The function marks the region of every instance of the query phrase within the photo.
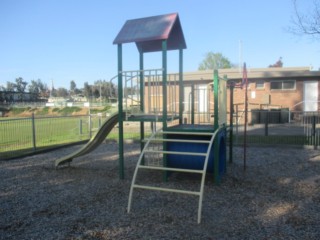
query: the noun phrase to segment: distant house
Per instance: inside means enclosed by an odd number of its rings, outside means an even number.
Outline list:
[[[320,88],[320,71],[312,71],[307,67],[293,67],[281,68],[264,68],[248,69],[247,75],[249,84],[248,87],[248,110],[259,109],[286,109],[292,111],[316,111],[320,110],[319,98]],[[207,71],[184,72],[183,75],[184,101],[183,106],[185,114],[194,111],[200,116],[198,121],[202,121],[204,117],[209,119],[213,110],[213,70],[205,70]],[[171,88],[173,79],[178,79],[178,74],[172,74],[168,79],[167,99],[169,111],[176,111],[179,107],[178,101],[179,89],[177,80],[174,84],[176,88]],[[152,94],[153,89],[149,89],[148,83],[145,83],[145,107],[146,111],[154,109],[162,110],[162,85],[158,90],[159,94],[157,102]],[[219,76],[222,80],[226,76],[228,86],[231,82],[242,83],[242,76],[241,69],[219,69]],[[244,110],[245,90],[237,87],[234,91],[234,109],[240,111]],[[230,91],[228,87],[226,94],[226,102],[223,103],[227,108],[228,113],[230,109],[229,99]]]
[[[287,108],[293,111],[316,111],[320,110],[319,98],[320,88],[320,71],[310,71],[309,67],[294,67],[290,68],[264,68],[248,69],[247,75],[249,83],[248,88],[248,98],[249,108],[258,108],[262,109],[279,108]],[[213,78],[213,71],[198,71],[194,72],[184,73],[184,86],[191,84],[196,84],[198,88],[204,88],[206,85],[211,83]],[[222,79],[226,75],[229,84],[232,81],[240,84],[242,80],[242,72],[238,69],[221,69],[219,71],[219,75]],[[244,89],[238,88],[234,90],[234,105],[240,105],[244,103]],[[228,95],[227,99],[229,99],[229,89],[228,91]]]

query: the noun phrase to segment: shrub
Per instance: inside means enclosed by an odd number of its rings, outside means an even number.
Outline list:
[[[61,109],[58,111],[58,112],[63,115],[71,115],[72,113],[81,111],[81,108],[79,107],[65,107]]]
[[[27,110],[25,109],[27,108],[18,108],[12,107],[14,108],[10,108],[10,112],[15,115],[22,113]]]
[[[105,107],[101,109],[102,108],[96,108],[90,109],[90,113],[93,114],[101,113],[106,112],[109,110],[110,110],[111,106],[110,105],[106,105]]]
[[[42,108],[39,112],[38,110],[37,115],[47,115],[49,112],[49,108],[47,107]]]

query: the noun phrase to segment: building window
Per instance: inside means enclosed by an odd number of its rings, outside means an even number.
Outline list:
[[[257,80],[256,83],[256,89],[264,89],[264,80]]]
[[[270,88],[272,90],[294,90],[296,87],[296,81],[294,80],[288,80],[284,81],[271,81]]]

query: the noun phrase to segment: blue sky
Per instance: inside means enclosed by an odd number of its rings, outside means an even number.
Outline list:
[[[187,46],[184,52],[184,71],[196,71],[206,52],[220,52],[233,63],[239,64],[239,44],[241,40],[242,58],[249,68],[256,68],[265,67],[276,62],[281,56],[285,67],[312,66],[317,70],[320,66],[320,43],[307,37],[297,37],[284,30],[290,25],[293,14],[292,0],[270,0],[266,1],[238,0],[219,1],[215,0],[109,0],[27,0],[0,0],[0,85],[5,86],[7,81],[14,82],[16,78],[21,77],[29,83],[33,80],[40,79],[50,87],[53,80],[55,88],[60,87],[70,88],[70,81],[74,80],[79,88],[83,87],[84,82],[91,84],[95,81],[101,79],[108,80],[117,74],[117,46],[112,44],[114,39],[127,19],[138,18],[177,12],[179,15]],[[138,53],[134,44],[127,44],[123,46],[124,70],[131,70],[138,69]],[[161,68],[161,58],[159,53],[147,53],[145,57],[145,68]],[[178,51],[173,51],[168,54],[168,72],[178,72]],[[313,0],[298,0],[299,7],[303,10],[309,10],[313,5]]]

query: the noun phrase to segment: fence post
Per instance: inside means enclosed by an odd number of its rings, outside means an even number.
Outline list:
[[[88,128],[89,126],[89,137],[91,140],[92,134],[92,127],[91,118],[91,114],[89,114],[89,121],[88,126],[89,124]]]
[[[82,135],[82,119],[79,119],[79,134]]]
[[[33,150],[36,151],[36,139],[35,124],[35,117],[33,112],[32,115],[32,134],[33,146]]]
[[[265,136],[268,136],[268,129],[269,115],[269,111],[270,110],[266,111],[266,115],[265,128]]]
[[[315,150],[317,146],[316,139],[316,117],[314,114],[312,117],[312,125],[311,138],[313,142],[314,148]]]

